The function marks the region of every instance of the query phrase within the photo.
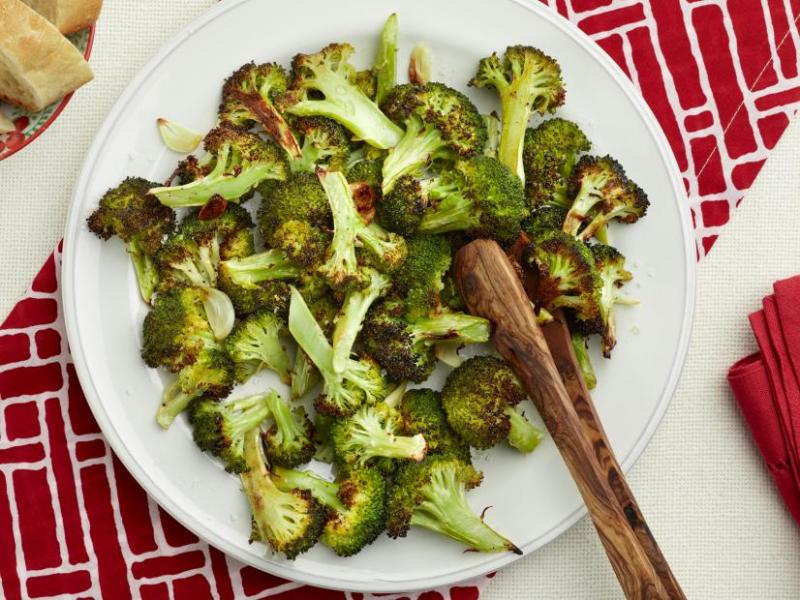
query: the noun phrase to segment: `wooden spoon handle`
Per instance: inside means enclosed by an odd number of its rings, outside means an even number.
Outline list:
[[[628,521],[667,592],[670,599],[677,600],[686,600],[682,590],[648,526],[640,509],[624,477],[623,472],[607,439],[600,420],[579,367],[565,317],[560,310],[553,313],[554,320],[541,326],[546,342],[587,436],[594,440],[594,449],[598,462],[606,468],[611,489],[621,505]]]
[[[512,367],[533,401],[574,479],[586,505],[626,597],[631,600],[658,599],[667,600],[669,596],[625,515],[622,507],[610,486],[606,467],[599,462],[592,445],[599,440],[608,445],[601,430],[590,438],[583,426],[556,367],[525,291],[511,263],[498,245],[490,240],[476,240],[462,248],[455,257],[455,274],[463,297],[470,311],[494,322],[493,337],[494,346]]]

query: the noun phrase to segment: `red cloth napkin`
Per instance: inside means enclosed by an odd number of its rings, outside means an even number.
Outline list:
[[[0,329],[0,596],[9,600],[31,597],[186,599],[271,597],[277,600],[377,600],[377,596],[322,591],[274,578],[228,558],[198,540],[154,504],[110,453],[87,407],[71,365],[60,315],[56,253],[45,265],[29,291]],[[719,3],[693,3],[671,0],[638,3],[607,0],[539,0],[580,27],[612,57],[637,85],[663,128],[683,176],[696,229],[698,258],[707,252],[786,127],[800,100],[795,20],[800,14],[800,0],[729,0]],[[794,464],[789,459],[795,447],[786,445],[781,422],[743,407],[755,433],[782,485],[798,504]],[[419,594],[379,596],[389,600],[476,600],[487,578],[463,586]],[[773,405],[777,404],[764,366],[751,365],[757,376],[733,378],[732,385],[743,395],[769,389]],[[786,347],[800,347],[786,335]]]
[[[800,455],[798,451],[800,440],[800,275],[774,284],[774,295],[763,298],[763,309],[750,315],[750,322],[760,351],[733,364],[728,374],[728,380],[757,445],[787,507],[795,520],[800,524]]]

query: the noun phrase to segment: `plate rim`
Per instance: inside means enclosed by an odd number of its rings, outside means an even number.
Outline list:
[[[99,128],[86,155],[74,187],[65,228],[61,270],[63,314],[74,367],[88,404],[106,440],[119,460],[149,495],[176,520],[209,544],[245,564],[286,579],[324,588],[356,592],[396,593],[421,591],[451,585],[481,576],[509,565],[522,557],[514,555],[431,578],[418,578],[403,582],[377,580],[374,585],[366,580],[352,581],[332,575],[299,573],[278,562],[269,562],[269,569],[250,554],[241,553],[204,523],[193,518],[160,489],[128,449],[109,419],[91,376],[77,329],[77,314],[74,283],[75,257],[72,240],[82,222],[80,204],[93,165],[114,124],[140,86],[165,59],[199,30],[221,15],[250,0],[232,0],[212,7],[191,21],[159,48],[120,94]],[[677,162],[662,129],[649,106],[633,83],[616,63],[588,36],[573,23],[552,9],[532,0],[505,0],[529,10],[564,32],[603,67],[636,108],[657,145],[662,160],[672,181],[672,197],[677,203],[683,239],[686,293],[684,299],[683,316],[677,351],[671,365],[668,379],[647,424],[627,455],[619,462],[626,474],[641,455],[660,424],[674,394],[685,364],[694,320],[696,296],[696,251],[690,211]],[[564,533],[588,513],[584,504],[535,540],[539,550]]]

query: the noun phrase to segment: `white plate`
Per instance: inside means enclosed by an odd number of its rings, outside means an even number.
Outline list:
[[[226,553],[276,575],[321,586],[359,591],[407,591],[448,584],[501,568],[518,558],[514,554],[463,553],[461,546],[426,531],[412,531],[406,539],[393,542],[384,536],[356,557],[341,559],[321,545],[292,562],[268,556],[262,544],[248,545],[249,516],[238,482],[193,446],[188,425],[181,419],[166,433],[158,428],[153,417],[164,382],[158,373],[145,367],[139,357],[140,325],[144,313],[128,258],[118,242],[103,244],[83,224],[104,191],[129,174],[163,181],[179,157],[162,147],[154,121],[161,115],[202,131],[213,126],[221,82],[235,68],[247,60],[288,62],[295,52],[316,50],[331,41],[350,41],[357,47],[360,67],[370,64],[380,26],[391,11],[398,11],[401,27],[401,71],[411,46],[423,40],[434,50],[437,78],[464,90],[479,58],[516,42],[536,45],[560,60],[568,89],[566,106],[559,114],[579,121],[595,144],[594,152],[614,154],[649,195],[652,205],[647,217],[635,226],[614,228],[614,241],[630,259],[636,280],[630,291],[643,301],[640,307],[620,310],[618,346],[611,362],[594,355],[600,383],[594,395],[602,421],[624,468],[628,469],[649,441],[672,395],[687,350],[694,296],[694,258],[689,216],[677,169],[665,139],[652,115],[620,70],[592,43],[567,22],[535,2],[460,0],[457,26],[453,26],[453,1],[296,0],[280,3],[253,0],[227,1],[215,6],[165,46],[127,88],[106,119],[88,155],[76,187],[67,229],[63,270],[65,316],[73,359],[86,397],[110,445],[142,486],[181,523]],[[501,447],[476,458],[476,466],[485,470],[484,484],[469,495],[473,507],[493,506],[487,519],[529,554],[565,531],[586,512],[581,499],[550,438],[534,454],[525,457]],[[492,93],[472,90],[470,94],[483,110],[494,107]]]

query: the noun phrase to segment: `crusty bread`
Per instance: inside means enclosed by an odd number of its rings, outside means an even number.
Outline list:
[[[97,20],[103,0],[22,0],[52,23],[65,35],[86,28]]]
[[[19,105],[31,111],[38,111],[89,81],[93,78],[91,69],[80,53],[51,23],[20,0],[0,0],[0,99]]]

